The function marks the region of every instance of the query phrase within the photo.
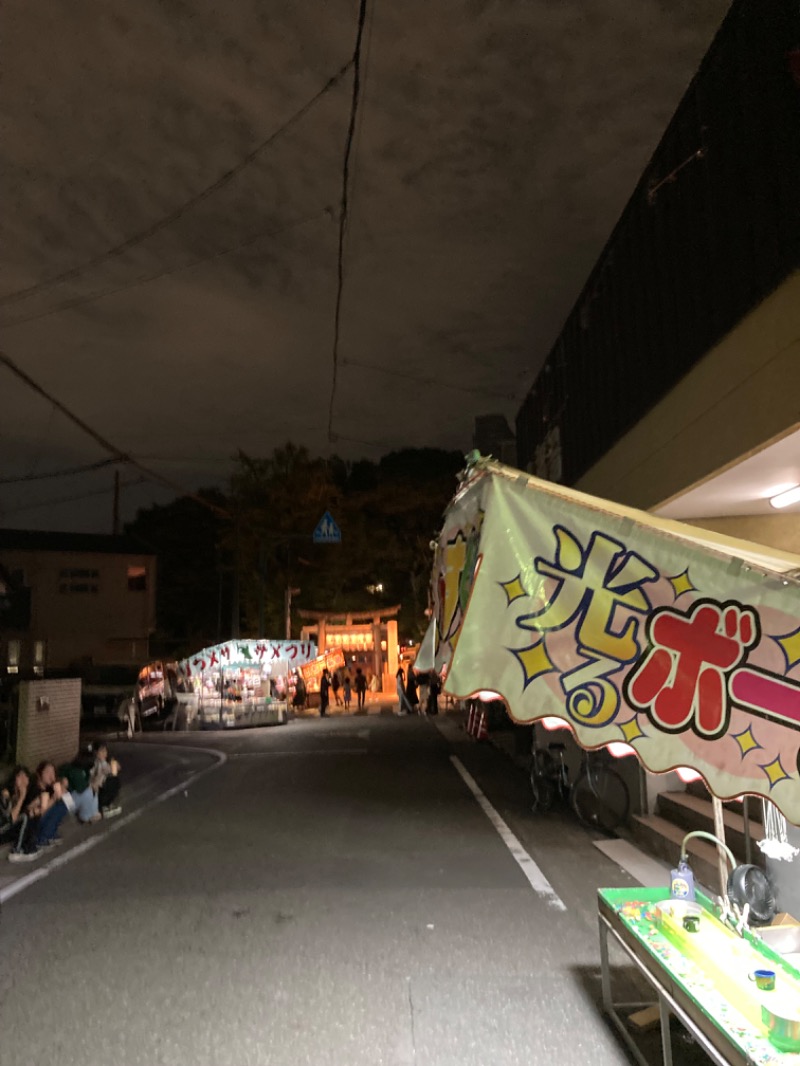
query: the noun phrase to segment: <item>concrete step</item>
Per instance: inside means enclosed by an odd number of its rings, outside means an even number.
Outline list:
[[[689,791],[685,792],[665,792],[658,796],[656,813],[661,817],[686,831],[695,830],[714,832],[713,805],[707,794],[704,799]],[[726,807],[722,810],[725,829],[725,841],[739,861],[745,861],[745,842],[744,819],[742,814]],[[756,844],[764,835],[762,825],[750,819],[751,850],[751,862],[761,865],[763,857]]]
[[[710,793],[703,780],[689,782],[686,787],[687,793],[702,799],[709,799]],[[748,810],[751,823],[755,822],[762,823],[762,805],[759,797],[749,796]],[[724,803],[725,808],[741,815],[743,808],[742,801],[732,800]]]
[[[635,815],[632,820],[631,826],[634,838],[649,854],[654,855],[668,862],[672,868],[676,866],[680,858],[682,842],[686,833],[684,829],[657,815]],[[687,849],[691,866],[696,880],[716,894],[719,892],[719,879],[716,846],[701,839],[695,839],[688,842]]]

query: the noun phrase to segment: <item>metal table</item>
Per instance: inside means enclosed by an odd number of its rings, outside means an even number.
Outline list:
[[[653,1003],[615,1003],[612,996],[609,960],[609,934],[652,989],[659,1009],[661,1044],[664,1066],[673,1066],[670,1026],[670,1016],[675,1015],[713,1061],[721,1066],[750,1066],[766,1062],[797,1063],[799,1056],[778,1051],[753,1029],[743,1036],[743,1028],[730,1029],[725,1019],[706,1002],[705,1008],[684,988],[679,978],[657,956],[645,940],[626,924],[615,905],[614,897],[630,896],[630,900],[659,901],[667,896],[651,889],[629,890],[600,889],[598,893],[598,914],[603,1007],[640,1066],[651,1066],[634,1039],[619,1012],[623,1009],[633,1010]],[[767,950],[763,953],[769,958],[773,953]]]

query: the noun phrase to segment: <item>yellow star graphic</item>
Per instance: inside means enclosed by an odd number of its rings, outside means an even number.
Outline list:
[[[620,724],[619,728],[622,733],[625,740],[629,744],[638,739],[647,735],[641,730],[636,717],[625,722]]]
[[[543,640],[523,649],[510,649],[520,662],[524,673],[524,689],[539,676],[555,669],[554,665],[549,657]]]
[[[749,752],[762,746],[756,740],[752,732],[752,728],[749,724],[744,731],[739,734],[733,734],[733,738],[739,747],[743,758]]]
[[[689,573],[688,568],[681,573],[669,578],[668,579],[673,588],[676,598],[688,591],[695,590],[695,586],[692,583],[689,577]]]
[[[776,638],[777,642],[783,650],[787,660],[787,669],[794,667],[800,660],[800,627],[793,632],[780,637]]]
[[[768,779],[770,784],[770,791],[778,783],[783,780],[788,780],[789,776],[781,765],[780,756],[776,756],[774,760],[767,764],[762,764],[761,767]]]
[[[509,605],[517,599],[527,595],[526,591],[521,582],[521,575],[518,575],[509,581],[499,583],[506,594]]]

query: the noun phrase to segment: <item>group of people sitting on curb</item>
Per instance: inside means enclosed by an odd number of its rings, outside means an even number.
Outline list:
[[[23,765],[16,766],[6,787],[0,791],[0,845],[10,844],[9,862],[32,862],[49,849],[63,842],[57,831],[70,812],[83,824],[90,824],[119,814],[120,766],[116,759],[110,758],[106,744],[101,742],[82,751],[73,761],[57,769],[51,761],[42,761],[33,774]]]

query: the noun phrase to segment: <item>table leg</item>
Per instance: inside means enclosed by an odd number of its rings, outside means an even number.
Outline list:
[[[613,1006],[611,995],[608,944],[608,928],[604,920],[599,920],[599,939],[601,966],[601,982],[603,1006],[606,1012],[611,1013]]]
[[[659,993],[658,997],[662,1046],[662,1050],[663,1066],[672,1066],[672,1055],[669,1006],[663,996]]]

